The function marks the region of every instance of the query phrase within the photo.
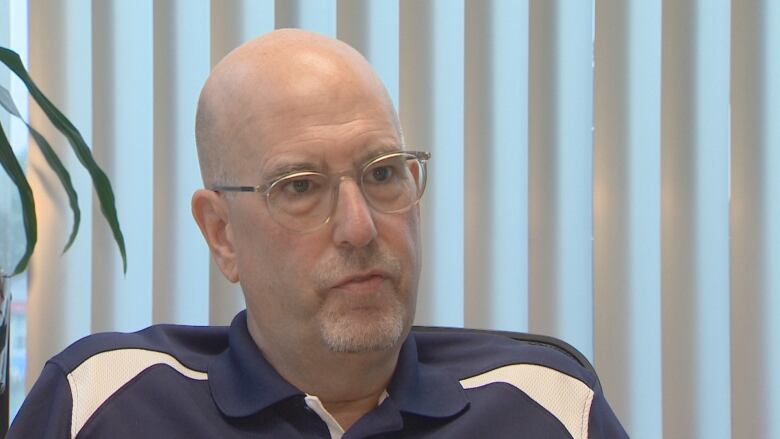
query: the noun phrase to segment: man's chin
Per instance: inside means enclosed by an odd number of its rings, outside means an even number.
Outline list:
[[[352,313],[343,314],[337,317],[333,315],[321,322],[321,335],[324,343],[330,351],[338,353],[366,353],[386,351],[394,348],[399,344],[404,333],[405,325],[403,316],[396,313],[381,312],[375,310],[364,310],[358,314],[357,310]]]

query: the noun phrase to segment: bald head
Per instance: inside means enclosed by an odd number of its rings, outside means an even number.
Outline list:
[[[298,114],[305,114],[301,110],[334,100],[359,97],[366,100],[374,100],[387,108],[397,129],[398,122],[389,97],[379,78],[361,54],[343,42],[314,33],[295,29],[282,29],[263,35],[235,49],[216,65],[204,86],[200,96],[196,118],[196,141],[203,180],[207,187],[216,184],[234,184],[230,177],[245,162],[243,154],[247,147],[262,149],[264,143],[276,141],[269,130],[256,129],[277,122],[281,123]],[[276,135],[281,130],[273,130]]]

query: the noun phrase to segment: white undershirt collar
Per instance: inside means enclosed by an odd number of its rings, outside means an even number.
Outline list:
[[[331,439],[341,439],[345,432],[341,425],[338,422],[326,409],[319,398],[316,396],[307,394],[304,400],[308,407],[322,419],[326,424],[330,433]],[[377,405],[380,405],[389,395],[385,389],[380,396]]]

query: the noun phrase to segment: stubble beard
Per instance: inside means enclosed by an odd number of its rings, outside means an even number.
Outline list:
[[[398,299],[393,299],[384,309],[371,310],[370,315],[364,316],[355,316],[349,313],[324,312],[320,321],[320,330],[323,341],[330,351],[338,353],[363,353],[376,352],[388,350],[397,345],[403,334],[406,321],[403,308]]]
[[[317,317],[322,341],[331,352],[340,353],[364,353],[384,351],[390,349],[399,343],[411,318],[411,308],[402,301],[409,298],[410,291],[400,291],[404,287],[400,284],[402,265],[398,259],[372,245],[343,255],[336,261],[331,261],[319,268],[316,272],[325,285],[345,273],[374,268],[380,268],[390,273],[390,278],[384,280],[378,291],[371,298],[360,298],[366,303],[355,303],[353,299],[347,296],[324,298],[324,305]]]

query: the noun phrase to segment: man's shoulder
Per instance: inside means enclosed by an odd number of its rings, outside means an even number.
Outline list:
[[[212,358],[228,348],[228,328],[220,326],[197,326],[161,324],[151,326],[139,331],[130,333],[114,332],[105,332],[93,334],[80,339],[52,358],[49,362],[57,365],[67,374],[81,367],[89,367],[89,364],[100,364],[109,367],[113,364],[124,364],[130,361],[143,361],[157,363],[179,364],[190,370],[204,371]]]
[[[605,401],[596,375],[587,359],[569,345],[553,338],[524,334],[495,333],[443,328],[424,328],[413,333],[420,363],[433,368],[458,380],[470,403],[470,409],[464,418],[474,419],[481,425],[489,426],[499,438],[520,432],[535,437],[588,437],[588,431],[600,431],[604,425],[609,424],[609,429],[618,433],[608,436],[597,434],[593,437],[625,437],[625,433],[619,434],[622,430]],[[512,407],[514,417],[504,416],[508,407]]]
[[[48,361],[11,427],[9,437],[80,437],[82,431],[84,437],[116,436],[115,432],[126,431],[125,437],[148,437],[144,434],[127,433],[160,428],[170,422],[162,408],[176,407],[183,412],[201,413],[202,406],[210,403],[211,397],[208,391],[208,365],[228,347],[228,329],[224,327],[205,327],[174,325],[155,325],[134,333],[107,332],[90,335],[74,343]],[[179,431],[181,425],[173,425],[171,431]],[[160,413],[156,418],[152,413]]]
[[[500,374],[533,373],[558,375],[572,378],[585,384],[591,390],[599,386],[598,379],[590,364],[576,349],[557,339],[529,334],[515,334],[486,331],[428,327],[415,329],[414,333],[420,362],[442,368],[462,381],[476,377]]]

